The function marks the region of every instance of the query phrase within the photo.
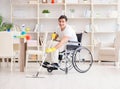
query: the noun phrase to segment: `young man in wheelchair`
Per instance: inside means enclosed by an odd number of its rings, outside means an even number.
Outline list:
[[[51,55],[52,62],[50,65],[50,63],[46,61],[43,63],[43,67],[47,68],[47,65],[49,65],[53,67],[57,68],[60,66],[58,64],[59,52],[63,52],[61,51],[65,50],[66,43],[68,43],[68,41],[73,41],[77,42],[78,41],[77,38],[75,31],[67,24],[67,20],[68,20],[66,16],[65,15],[61,15],[58,19],[59,28],[57,29],[55,33],[57,34],[55,35],[56,34],[52,35],[52,40],[53,40],[51,46],[51,48],[47,48],[46,51],[46,53],[50,53]],[[76,45],[76,43],[75,43],[71,43],[69,44]],[[55,39],[61,40],[58,42],[59,41],[54,41],[57,40]]]

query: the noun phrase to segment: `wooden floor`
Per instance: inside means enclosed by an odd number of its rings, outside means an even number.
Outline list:
[[[50,74],[44,69],[42,69],[42,71],[39,76],[41,77],[39,78],[28,78],[32,76],[31,75],[35,74],[37,70],[36,71],[32,65],[30,69],[28,72],[19,72],[18,66],[14,71],[15,72],[10,72],[10,71],[9,67],[3,66],[0,67],[0,89],[120,89],[120,69],[116,68],[113,64],[105,63],[100,64],[96,63],[94,63],[91,69],[86,73],[79,73],[73,69],[74,70],[68,71],[70,72],[66,75],[63,71],[57,70],[59,71],[54,71]]]

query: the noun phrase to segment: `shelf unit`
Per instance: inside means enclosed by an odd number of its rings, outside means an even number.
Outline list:
[[[92,18],[93,16],[92,20],[93,18],[93,24],[96,26],[93,30],[93,35],[94,39],[93,40],[93,44],[97,43],[95,42],[108,43],[113,43],[115,38],[115,34],[118,30],[118,25],[117,27],[118,21],[118,14],[117,16],[118,10],[118,0],[106,0],[106,3],[100,2],[102,3],[98,2],[93,2],[93,6],[92,4],[93,9]],[[94,59],[98,59],[98,56],[96,56],[98,54],[96,54],[98,50],[97,46],[94,46],[94,55],[95,53],[94,58]],[[113,60],[114,62],[114,59]]]
[[[87,47],[91,50],[94,56],[94,60],[97,60],[96,51],[96,42],[95,42],[98,38],[101,42],[105,42],[113,41],[115,35],[114,35],[119,29],[120,31],[120,19],[119,15],[117,15],[120,10],[119,11],[120,5],[119,7],[120,1],[118,0],[87,0],[86,2],[82,0],[55,0],[55,3],[51,3],[51,0],[46,0],[49,2],[45,3],[42,3],[42,0],[11,0],[11,21],[19,26],[23,25],[21,24],[26,24],[26,27],[30,27],[32,32],[36,24],[41,24],[41,27],[42,31],[46,31],[51,32],[55,31],[58,26],[58,22],[57,21],[58,17],[62,14],[65,14],[68,18],[68,24],[69,24],[74,28],[77,33],[83,32],[85,29],[88,33],[89,34],[84,34],[83,37],[82,44]],[[50,12],[51,13],[47,16],[46,16],[41,12],[45,9],[48,9]],[[112,39],[108,41],[108,38]],[[107,39],[106,36],[108,37]]]

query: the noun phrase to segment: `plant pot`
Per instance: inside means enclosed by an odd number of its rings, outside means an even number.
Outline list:
[[[7,29],[8,32],[10,32],[10,29]]]
[[[49,13],[44,13],[44,17],[48,17],[49,15]]]
[[[89,2],[87,0],[83,0],[84,4],[85,3]]]

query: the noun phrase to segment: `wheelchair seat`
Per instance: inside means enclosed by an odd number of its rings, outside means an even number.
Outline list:
[[[66,49],[69,50],[76,50],[80,45],[81,44],[76,45],[72,45],[68,44],[67,46],[66,44]],[[77,33],[79,34],[76,34],[78,41],[79,42],[81,43],[82,37],[82,33]]]
[[[78,45],[66,45],[66,49],[69,50],[75,50],[80,46]]]

